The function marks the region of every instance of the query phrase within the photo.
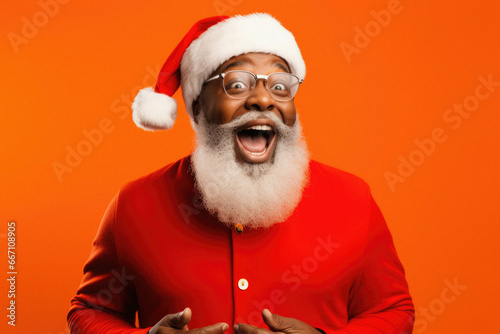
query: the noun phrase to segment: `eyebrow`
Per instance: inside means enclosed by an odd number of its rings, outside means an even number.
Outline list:
[[[290,70],[283,64],[279,62],[275,62],[274,64],[273,62],[273,65],[281,69],[285,72],[290,73]]]
[[[232,68],[248,64],[251,62],[241,60],[233,63],[231,63],[227,65],[221,69],[221,73],[225,73],[228,70]],[[277,67],[285,72],[290,73],[290,70],[283,64],[279,62],[276,62],[272,64],[272,65]]]
[[[221,73],[223,73],[227,71],[229,69],[240,66],[250,63],[246,61],[237,61],[233,63],[231,63],[227,65],[223,68],[221,69]]]

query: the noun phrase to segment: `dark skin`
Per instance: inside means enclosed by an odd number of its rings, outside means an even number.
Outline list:
[[[225,332],[230,326],[226,323],[219,323],[196,329],[190,330],[187,326],[191,319],[192,313],[190,308],[186,308],[186,309],[178,313],[174,314],[169,314],[164,317],[154,326],[149,330],[149,334],[209,334],[221,334]]]
[[[297,319],[284,317],[276,314],[272,314],[268,309],[263,309],[262,316],[264,321],[269,329],[258,327],[243,323],[238,323],[233,326],[234,332],[238,334],[273,334],[277,333],[284,334],[321,334],[315,328]],[[219,323],[204,327],[190,330],[187,325],[191,319],[192,314],[191,309],[187,308],[183,311],[175,314],[170,314],[161,319],[155,326],[150,329],[149,334],[223,334],[230,326],[226,323]]]
[[[226,95],[222,86],[220,78],[205,84],[199,97],[193,104],[193,110],[195,122],[202,106],[208,122],[216,124],[224,124],[251,110],[262,111],[270,111],[276,114],[286,125],[291,126],[295,123],[296,115],[296,111],[293,99],[289,101],[275,101],[266,89],[263,80],[258,80],[256,87],[252,94],[244,99],[233,99]],[[262,53],[250,53],[234,57],[222,64],[213,74],[214,75],[232,70],[245,70],[257,74],[268,74],[276,72],[290,72],[288,65],[282,58],[274,55]]]
[[[226,95],[219,79],[206,83],[199,97],[193,104],[194,119],[197,123],[197,117],[203,108],[207,121],[214,124],[225,124],[248,111],[270,111],[277,115],[286,125],[291,126],[296,122],[296,111],[293,99],[285,102],[274,100],[265,87],[263,80],[258,80],[257,85],[251,95],[244,99],[233,99]],[[315,328],[297,319],[284,317],[277,314],[273,314],[265,308],[262,312],[263,319],[269,329],[257,327],[249,324],[241,323],[235,324],[233,328],[236,334],[268,334],[272,333],[295,334],[320,334]],[[288,64],[281,58],[270,54],[260,53],[250,53],[232,58],[223,64],[215,71],[214,75],[231,70],[245,70],[257,74],[268,74],[276,72],[290,72]],[[150,329],[149,334],[221,334],[229,329],[229,325],[222,322],[195,329],[189,329],[188,325],[192,316],[191,308],[187,308],[183,311],[175,314],[169,314],[162,318],[155,326]]]
[[[255,89],[248,97],[241,99],[231,98],[225,93],[221,79],[216,79],[205,84],[197,100],[193,101],[193,113],[195,122],[198,122],[198,115],[203,111],[208,123],[213,124],[225,124],[250,111],[262,112],[267,111],[271,112],[278,116],[285,125],[292,126],[296,120],[296,111],[293,99],[288,101],[279,101],[274,99],[272,95],[266,88],[264,80],[258,80]],[[287,63],[281,57],[264,53],[248,53],[230,59],[218,67],[210,77],[233,70],[244,70],[260,75],[266,75],[277,72],[285,72],[290,73],[290,69]],[[272,159],[279,133],[276,133],[265,152],[258,156],[247,153],[238,142],[238,138],[235,135],[235,154],[238,161],[254,164],[264,163]],[[267,124],[275,129],[275,123],[268,119],[257,121],[247,126]]]

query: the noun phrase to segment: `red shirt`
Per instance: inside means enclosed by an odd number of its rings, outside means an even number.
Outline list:
[[[190,168],[190,158],[186,157],[147,176],[126,185],[113,200],[105,214],[93,244],[93,250],[84,268],[84,276],[67,316],[71,332],[90,333],[145,333],[164,316],[191,307],[193,315],[188,328],[197,328],[220,322],[231,324],[242,322],[265,327],[260,314],[264,308],[283,316],[295,318],[330,333],[412,333],[414,309],[402,266],[397,256],[389,230],[366,184],[357,177],[314,161],[310,163],[310,184],[305,188],[302,200],[288,220],[266,229],[245,229],[241,234],[225,226],[201,207]],[[134,327],[136,310],[141,330]]]

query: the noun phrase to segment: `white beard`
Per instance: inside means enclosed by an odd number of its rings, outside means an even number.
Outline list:
[[[205,208],[227,226],[231,226],[238,223],[250,228],[268,227],[276,223],[283,222],[291,215],[301,199],[303,190],[309,179],[309,154],[306,143],[302,135],[302,129],[298,119],[292,127],[285,125],[280,118],[271,112],[261,112],[251,111],[240,116],[229,123],[222,125],[208,124],[204,116],[204,112],[200,111],[198,118],[198,124],[191,122],[197,135],[196,146],[192,156],[192,163],[196,180],[195,185],[202,195],[202,202]],[[277,141],[274,154],[266,163],[257,164],[237,161],[235,153],[235,129],[253,120],[262,117],[267,117],[275,123],[277,130]]]

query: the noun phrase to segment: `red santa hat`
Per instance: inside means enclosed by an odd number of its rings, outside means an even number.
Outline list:
[[[252,52],[262,52],[276,55],[284,59],[288,64],[292,73],[303,79],[306,73],[305,64],[293,35],[287,30],[274,18],[268,14],[257,13],[244,16],[224,17],[219,16],[205,19],[198,21],[176,47],[163,66],[159,74],[155,88],[149,87],[140,90],[132,103],[133,119],[137,126],[150,131],[170,129],[173,125],[177,116],[177,103],[172,97],[180,85],[188,115],[193,118],[192,104],[200,94],[203,84],[220,65],[235,56]]]

